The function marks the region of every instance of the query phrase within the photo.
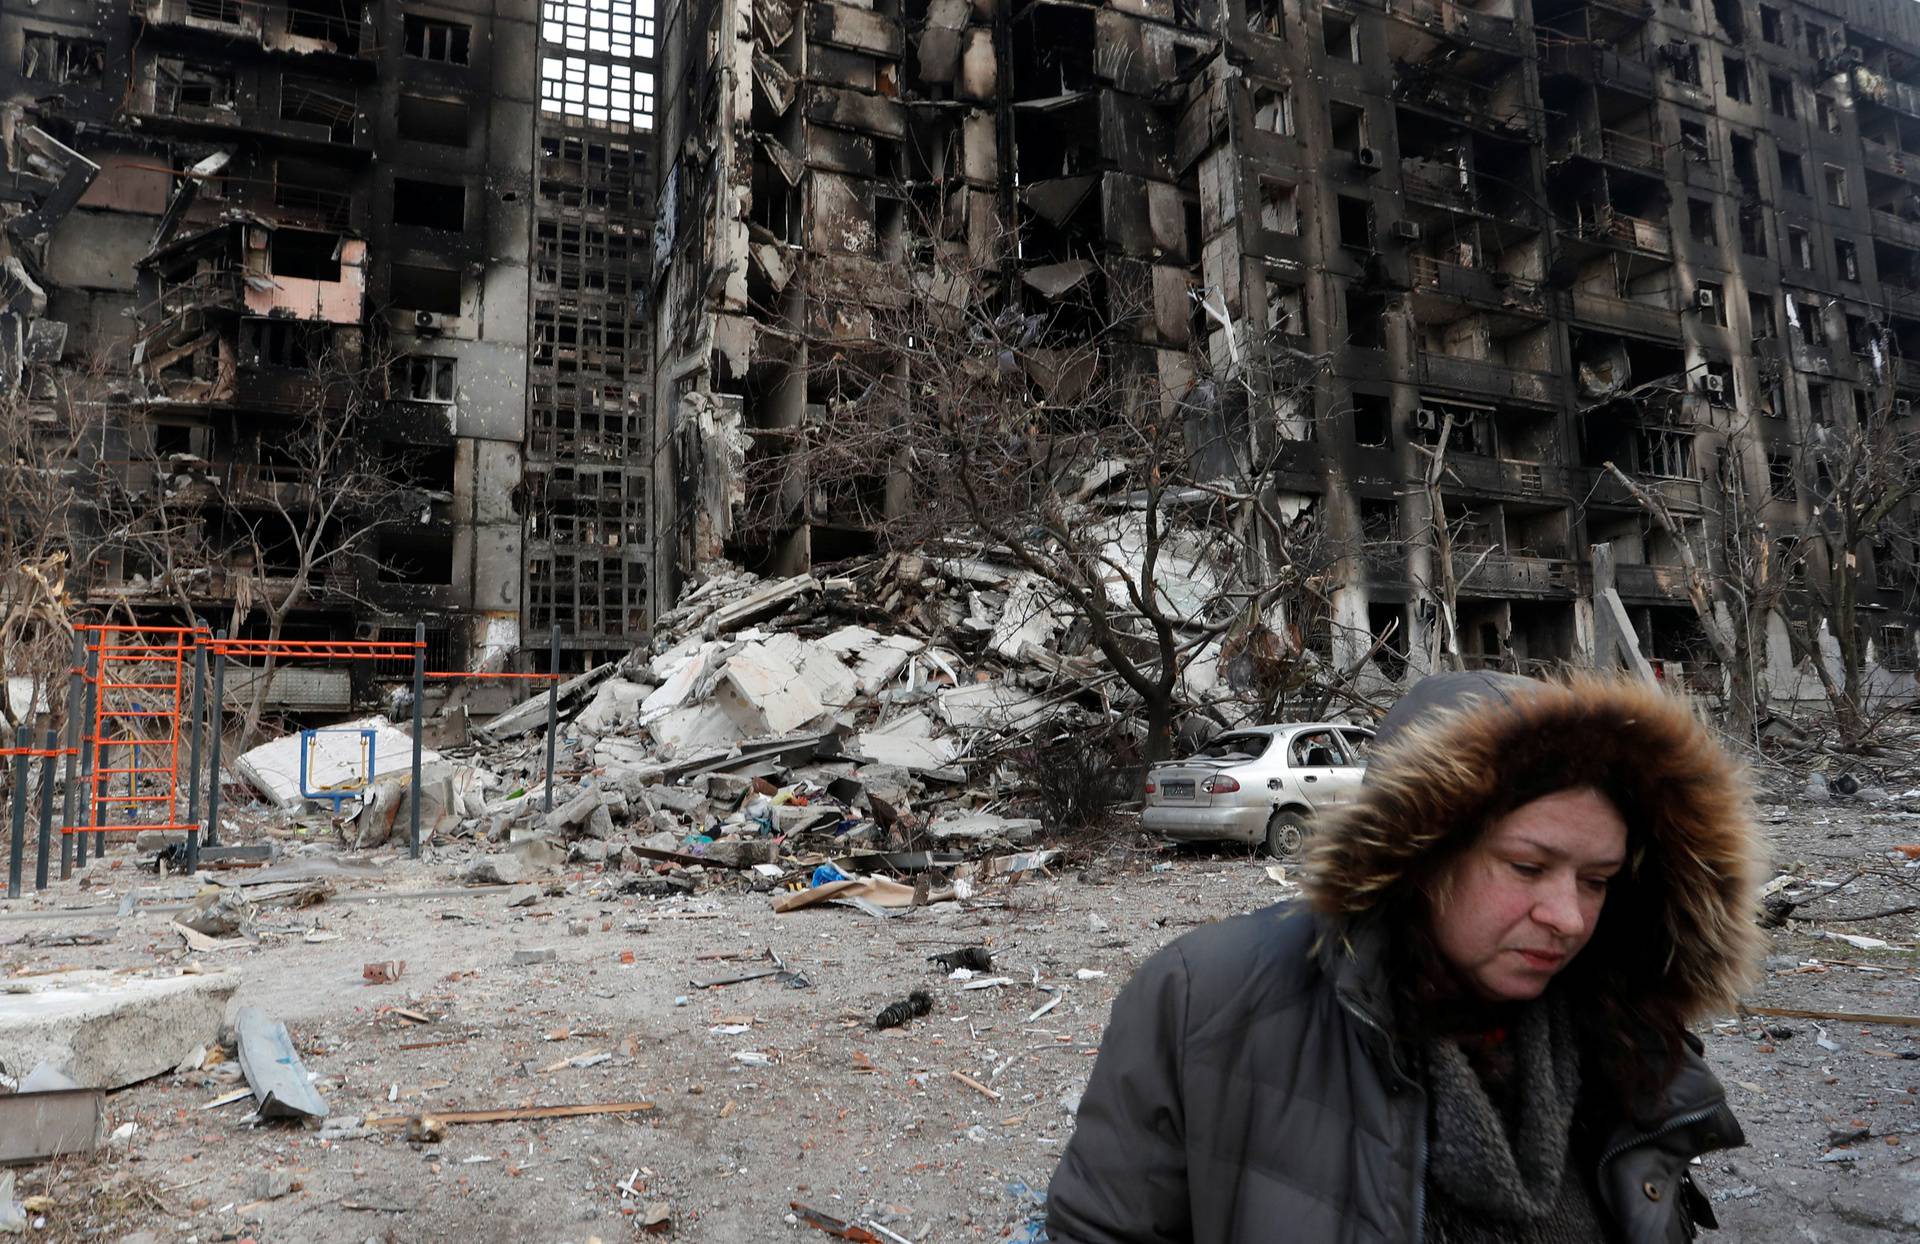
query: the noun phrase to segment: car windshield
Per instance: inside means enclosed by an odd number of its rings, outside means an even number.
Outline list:
[[[1259,733],[1230,733],[1219,736],[1195,753],[1194,759],[1255,759],[1263,755],[1270,743],[1271,736]]]

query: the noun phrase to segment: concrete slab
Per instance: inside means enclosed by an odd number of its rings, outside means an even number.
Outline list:
[[[1021,730],[1032,726],[1059,712],[1041,699],[999,680],[948,688],[938,695],[936,710],[948,724],[958,729],[989,727],[1000,730]]]
[[[216,1044],[229,1002],[242,981],[239,973],[225,972],[165,978],[132,977],[90,970],[56,973],[0,985],[0,1067],[15,1077],[43,1062],[61,1070],[81,1086],[115,1090],[173,1069],[198,1047]]]
[[[821,681],[795,665],[791,648],[778,649],[762,644],[748,644],[728,658],[726,669],[715,687],[713,701],[727,713],[747,736],[788,734],[825,715],[830,707],[819,694],[826,689]]]
[[[958,753],[951,740],[934,736],[934,722],[926,714],[916,710],[904,714],[883,725],[861,733],[856,737],[852,751],[874,763],[921,771],[943,769],[952,763]]]

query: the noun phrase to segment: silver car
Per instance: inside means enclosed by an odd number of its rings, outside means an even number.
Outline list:
[[[1269,854],[1282,858],[1299,849],[1312,815],[1350,800],[1364,777],[1365,756],[1373,736],[1368,728],[1332,723],[1308,723],[1255,727],[1225,732],[1187,759],[1155,765],[1148,773],[1141,827],[1180,840],[1229,840],[1264,844]]]

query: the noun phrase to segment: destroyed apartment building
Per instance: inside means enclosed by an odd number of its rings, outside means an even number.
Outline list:
[[[534,133],[539,85],[535,3],[418,5],[353,0],[47,0],[0,13],[0,149],[4,149],[5,317],[0,319],[0,389],[43,411],[58,402],[97,413],[108,430],[92,465],[139,520],[158,527],[199,573],[167,576],[167,549],[105,538],[76,553],[72,582],[91,604],[130,607],[147,623],[180,622],[188,607],[213,625],[265,630],[264,607],[293,599],[282,632],[291,639],[409,638],[424,617],[435,664],[511,653],[520,644],[524,506],[519,503],[526,440]],[[274,691],[287,707],[344,708],[347,674],[317,671]],[[354,529],[370,533],[354,558],[330,555],[330,545]]]
[[[1339,551],[1321,642],[1352,655],[1391,633],[1388,674],[1433,652],[1442,583],[1465,660],[1521,668],[1595,659],[1600,599],[1588,547],[1612,545],[1614,585],[1641,650],[1670,673],[1711,675],[1676,538],[1647,512],[1652,499],[1711,547],[1728,460],[1757,482],[1757,510],[1787,541],[1818,523],[1826,477],[1809,445],[1868,412],[1901,413],[1920,387],[1920,163],[1920,19],[1905,0],[1762,4],[1725,0],[1381,0],[1340,4],[911,0],[860,5],[788,0],[541,0],[44,0],[0,12],[0,385],[37,419],[62,404],[97,412],[113,434],[88,440],[98,530],[76,543],[71,583],[90,605],[261,632],[278,604],[287,638],[403,638],[424,618],[433,666],[596,667],[629,651],[716,556],[779,577],[878,548],[874,517],[916,504],[885,460],[854,493],[766,468],[851,387],[841,368],[941,263],[994,276],[942,294],[1035,317],[1072,304],[1063,333],[1106,322],[1113,370],[1152,378],[1166,409],[1260,445],[1264,487]],[[1888,687],[1911,683],[1913,559],[1900,543],[1862,543],[1862,634]],[[273,691],[293,707],[342,708],[349,689],[332,674]],[[1306,391],[1249,359],[1311,360]],[[304,430],[352,428],[320,467]],[[1036,412],[1079,381],[1035,376]],[[1793,665],[1784,632],[1768,657]]]
[[[1589,545],[1612,544],[1615,585],[1643,652],[1675,676],[1706,655],[1675,538],[1652,520],[1636,488],[1704,537],[1723,514],[1716,481],[1730,453],[1766,485],[1760,512],[1782,532],[1806,526],[1827,481],[1806,448],[1825,428],[1920,397],[1920,194],[1920,10],[1908,3],[1591,0],[1202,1],[882,0],[869,6],[784,0],[686,0],[662,10],[660,181],[655,243],[658,547],[687,567],[719,554],[772,575],[874,548],[874,524],[840,492],[759,468],[841,396],[836,367],[920,274],[959,255],[1005,278],[963,294],[1042,314],[1066,296],[1147,306],[1113,349],[1177,400],[1255,349],[1325,360],[1307,412],[1252,377],[1244,426],[1277,429],[1281,506],[1311,513],[1347,548],[1332,628],[1354,655],[1394,627],[1402,650],[1429,651],[1435,573],[1426,450],[1443,449],[1460,645],[1467,662],[1527,668],[1593,659],[1595,595]],[[1910,687],[1913,562],[1890,545],[1871,552],[1861,615],[1881,671]],[[887,515],[913,504],[902,488],[879,488]],[[1778,625],[1768,656],[1792,666]],[[1036,412],[1054,396],[1035,380]]]

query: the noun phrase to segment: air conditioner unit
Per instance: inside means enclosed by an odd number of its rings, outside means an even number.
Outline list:
[[[1413,424],[1415,429],[1426,431],[1437,431],[1441,425],[1441,413],[1430,407],[1422,406],[1416,408]]]
[[[1894,403],[1894,413],[1897,418],[1906,418],[1912,415],[1912,400],[1903,398],[1895,398]]]
[[[440,331],[443,325],[443,317],[437,313],[426,311],[415,311],[414,316],[414,327],[417,332],[432,333]]]
[[[1378,171],[1384,167],[1384,160],[1380,151],[1374,147],[1364,146],[1356,149],[1354,153],[1355,162],[1360,168],[1370,171]]]
[[[1726,378],[1718,374],[1708,373],[1702,376],[1702,386],[1709,398],[1717,402],[1723,400],[1726,394]]]
[[[1422,237],[1422,227],[1418,222],[1403,220],[1395,220],[1390,227],[1391,235],[1397,239],[1409,242],[1418,242]]]
[[[1714,290],[1702,288],[1696,290],[1694,296],[1695,306],[1701,310],[1711,310],[1715,308],[1717,296]]]

